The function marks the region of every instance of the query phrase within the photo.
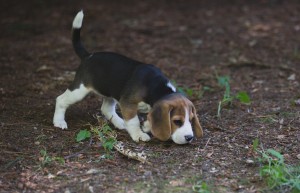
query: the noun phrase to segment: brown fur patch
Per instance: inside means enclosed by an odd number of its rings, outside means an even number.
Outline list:
[[[121,112],[124,119],[125,120],[127,121],[133,118],[137,115],[138,103],[142,101],[144,96],[145,96],[146,92],[145,93],[145,88],[141,87],[134,87],[129,90],[128,88],[122,97],[119,102],[120,104]]]

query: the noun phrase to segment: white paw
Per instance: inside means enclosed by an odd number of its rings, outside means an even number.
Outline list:
[[[65,120],[58,120],[60,121],[55,121],[53,122],[55,127],[57,127],[63,129],[67,129],[67,127],[68,129],[67,124]]]
[[[150,121],[145,121],[142,127],[142,129],[145,133],[149,133],[151,130],[151,126],[149,122]]]
[[[144,133],[141,131],[137,133],[135,133],[131,136],[132,138],[135,142],[144,141],[145,142],[150,140],[150,136],[148,134]]]

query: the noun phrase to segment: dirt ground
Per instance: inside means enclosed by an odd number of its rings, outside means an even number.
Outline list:
[[[253,140],[258,139],[262,147],[275,149],[284,155],[287,164],[295,165],[299,164],[300,116],[300,4],[297,0],[283,1],[270,0],[240,1],[183,0],[147,1],[130,0],[124,1],[32,0],[23,1],[11,0],[5,2],[1,1],[0,12],[0,51],[0,192],[193,192],[200,181],[208,184],[213,192],[262,192],[266,185],[259,175],[259,165],[251,152]],[[155,139],[147,143],[133,143],[125,131],[117,131],[119,140],[124,142],[135,151],[145,151],[151,164],[143,164],[113,151],[111,159],[103,159],[104,149],[96,138],[79,143],[75,141],[76,134],[81,130],[90,128],[88,124],[97,125],[95,115],[100,114],[101,97],[91,95],[68,110],[66,117],[69,127],[68,131],[52,127],[52,119],[56,97],[66,89],[72,78],[79,61],[72,48],[70,38],[70,31],[73,18],[79,9],[84,9],[85,15],[82,33],[84,43],[89,51],[114,51],[138,60],[157,65],[172,80],[182,87],[186,86],[196,91],[206,91],[200,96],[190,97],[196,107],[204,132],[204,137],[188,145],[177,145],[171,142],[161,142]],[[221,118],[217,118],[217,107],[225,91],[217,83],[217,76],[230,76],[231,92],[245,91],[251,96],[251,105],[243,105],[236,101],[231,106],[222,109]],[[47,162],[41,154],[41,150],[46,150],[46,156],[53,159]],[[54,158],[65,158],[65,164]]]

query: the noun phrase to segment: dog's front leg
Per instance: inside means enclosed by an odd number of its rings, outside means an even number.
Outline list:
[[[142,130],[146,133],[152,132],[151,131],[151,122],[150,124],[149,120],[146,120],[143,125],[142,128]]]
[[[150,140],[150,136],[142,131],[140,127],[140,123],[137,115],[131,119],[125,121],[126,128],[132,139],[137,142],[142,141],[148,141]]]
[[[142,131],[140,127],[140,123],[139,119],[137,115],[137,104],[130,104],[121,101],[120,104],[121,110],[125,123],[126,129],[133,140],[137,142],[142,141],[148,141],[150,140],[150,136]]]

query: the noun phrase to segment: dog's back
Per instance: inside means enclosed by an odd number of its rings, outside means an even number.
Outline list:
[[[120,96],[123,89],[132,76],[138,66],[147,65],[142,63],[128,58],[122,55],[114,53],[108,52],[97,52],[87,57],[82,59],[81,63],[76,73],[75,80],[71,85],[70,89],[72,89],[83,83],[88,87],[91,87],[98,92],[98,93],[108,97],[112,97],[118,100],[120,99]]]

